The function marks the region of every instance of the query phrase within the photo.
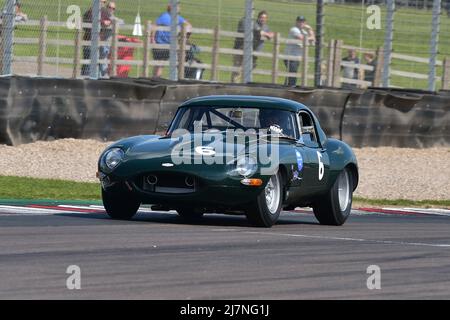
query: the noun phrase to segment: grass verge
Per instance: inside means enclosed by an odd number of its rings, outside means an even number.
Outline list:
[[[4,176],[0,176],[0,199],[5,200],[9,199],[46,200],[101,200],[99,183],[87,183],[49,179],[42,179],[22,177]],[[354,197],[354,207],[369,206],[391,206],[414,207],[431,207],[450,208],[450,200],[418,200],[398,199],[394,200],[386,199],[369,199],[358,197]]]
[[[100,187],[99,183],[86,183],[48,179],[41,179],[21,177],[4,176],[0,176],[0,199],[43,199],[66,200],[100,200]]]

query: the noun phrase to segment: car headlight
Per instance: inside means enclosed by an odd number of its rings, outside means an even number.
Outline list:
[[[234,172],[239,175],[246,177],[253,175],[256,172],[257,168],[257,161],[253,156],[249,156],[248,155],[244,156],[239,156],[236,162],[236,166]]]
[[[112,148],[106,153],[105,158],[104,156],[106,166],[111,170],[118,166],[122,160],[124,156],[124,153],[122,149],[118,148]]]

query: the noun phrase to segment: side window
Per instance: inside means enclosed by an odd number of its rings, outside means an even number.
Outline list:
[[[299,116],[300,120],[301,130],[303,140],[306,146],[316,148],[319,148],[318,137],[314,124],[313,120],[310,115],[306,112],[300,112]]]

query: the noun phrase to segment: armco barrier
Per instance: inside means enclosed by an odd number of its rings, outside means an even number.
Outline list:
[[[383,146],[419,148],[437,146],[450,146],[450,97],[445,94],[415,93],[400,91],[387,91],[370,90],[360,93],[351,93],[345,108],[342,124],[342,139],[352,145],[360,147],[369,146],[374,147]]]
[[[26,78],[22,77],[15,77],[0,80],[0,91],[2,95],[0,99],[0,143],[15,145],[40,140],[47,140],[65,138],[91,138],[111,141],[128,135],[147,134],[154,133],[157,127],[157,119],[155,115],[159,113],[160,104],[165,88],[161,86],[152,87],[126,83],[100,81]]]
[[[111,141],[132,135],[160,133],[166,130],[179,104],[188,99],[198,96],[217,94],[238,94],[276,96],[299,101],[310,107],[318,117],[325,132],[330,136],[342,139],[354,147],[371,146],[426,147],[450,145],[450,95],[444,92],[437,94],[425,92],[414,92],[383,90],[350,91],[334,89],[301,89],[267,85],[240,85],[209,83],[158,81],[146,79],[77,80],[17,77],[0,78],[0,143],[15,145],[40,140],[47,140],[65,138],[91,138]]]

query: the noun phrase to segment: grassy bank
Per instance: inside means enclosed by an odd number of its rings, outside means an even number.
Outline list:
[[[66,200],[100,200],[100,187],[98,183],[84,183],[60,180],[27,178],[21,177],[0,176],[0,199],[43,199]]]
[[[70,181],[46,179],[41,179],[20,177],[0,176],[0,199],[6,200],[9,199],[25,199],[34,200],[38,199],[55,200],[100,200],[100,187],[98,183],[83,183]],[[404,199],[391,200],[385,199],[369,199],[358,197],[354,197],[354,207],[369,206],[391,206],[414,207],[433,207],[450,208],[450,200],[423,200],[419,201]]]

